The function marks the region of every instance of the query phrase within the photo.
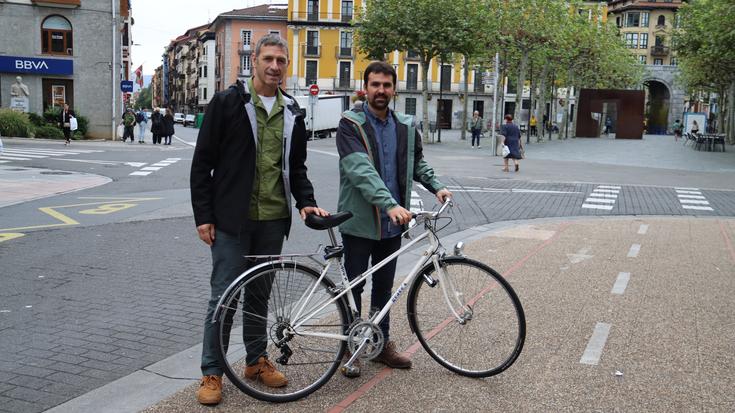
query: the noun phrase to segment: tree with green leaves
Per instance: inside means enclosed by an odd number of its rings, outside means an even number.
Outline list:
[[[150,84],[148,87],[140,89],[138,97],[135,103],[135,109],[152,108],[152,92]]]
[[[384,60],[387,53],[397,50],[418,52],[423,80],[422,86],[423,130],[424,140],[428,135],[429,116],[428,109],[428,71],[433,60],[441,56],[449,59],[451,52],[460,51],[470,37],[476,34],[468,24],[468,17],[478,9],[477,2],[469,0],[416,0],[412,1],[398,0],[370,0],[364,11],[357,15],[356,41],[358,49],[371,59]]]
[[[680,27],[675,33],[675,46],[681,71],[681,78],[691,92],[698,91],[717,92],[720,99],[720,117],[718,123],[719,130],[727,133],[729,143],[735,143],[735,0],[696,0],[684,5],[679,9]]]

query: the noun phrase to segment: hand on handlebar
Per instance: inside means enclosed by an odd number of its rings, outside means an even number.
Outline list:
[[[408,210],[400,206],[395,206],[387,211],[387,214],[393,224],[400,225],[408,224],[412,218],[412,213]]]
[[[436,193],[437,200],[442,204],[452,197],[452,192],[445,188],[440,190]]]

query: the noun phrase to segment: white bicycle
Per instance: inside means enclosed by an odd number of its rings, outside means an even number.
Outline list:
[[[344,368],[350,370],[357,359],[372,359],[380,353],[385,345],[379,323],[409,286],[407,304],[409,326],[423,347],[438,363],[457,374],[480,378],[496,375],[511,366],[520,355],[525,339],[525,317],[519,298],[505,279],[487,265],[464,256],[462,242],[456,244],[452,256],[446,253],[437,235],[437,222],[453,202],[448,199],[437,212],[423,211],[415,214],[417,225],[423,222],[425,230],[397,251],[350,282],[342,264],[343,248],[336,240],[334,228],[353,216],[349,211],[325,217],[310,215],[305,222],[311,229],[328,230],[331,244],[315,254],[281,255],[277,257],[254,256],[253,259],[272,259],[246,271],[229,286],[221,298],[211,321],[218,325],[219,353],[225,373],[232,383],[248,395],[268,402],[289,402],[308,396],[327,382],[344,361]],[[389,262],[424,240],[428,240],[428,247],[396,290],[385,307],[365,319],[358,318],[352,288]],[[266,354],[286,376],[289,384],[280,388],[267,387],[262,382],[245,378],[243,373],[248,348],[252,354],[250,360]],[[307,260],[317,263],[319,268],[299,262]],[[346,361],[342,359],[348,349],[352,356]],[[228,343],[237,336],[243,341]]]

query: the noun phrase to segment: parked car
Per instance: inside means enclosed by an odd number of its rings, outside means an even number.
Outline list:
[[[184,123],[185,117],[183,113],[174,113],[173,117],[174,123]]]
[[[187,114],[183,122],[183,126],[185,127],[191,125],[191,126],[195,125],[195,115],[191,114]]]

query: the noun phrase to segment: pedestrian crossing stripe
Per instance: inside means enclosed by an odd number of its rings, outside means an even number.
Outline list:
[[[698,188],[675,188],[678,199],[683,209],[689,210],[708,211],[714,211],[714,210]]]
[[[70,155],[105,152],[101,150],[87,150],[81,149],[67,150],[61,149],[57,150],[49,149],[8,149],[6,148],[0,156],[0,160],[7,161],[26,161],[35,159],[39,159],[51,157],[58,157]]]
[[[621,188],[621,186],[597,185],[584,201],[581,208],[589,209],[612,210],[616,201]]]

